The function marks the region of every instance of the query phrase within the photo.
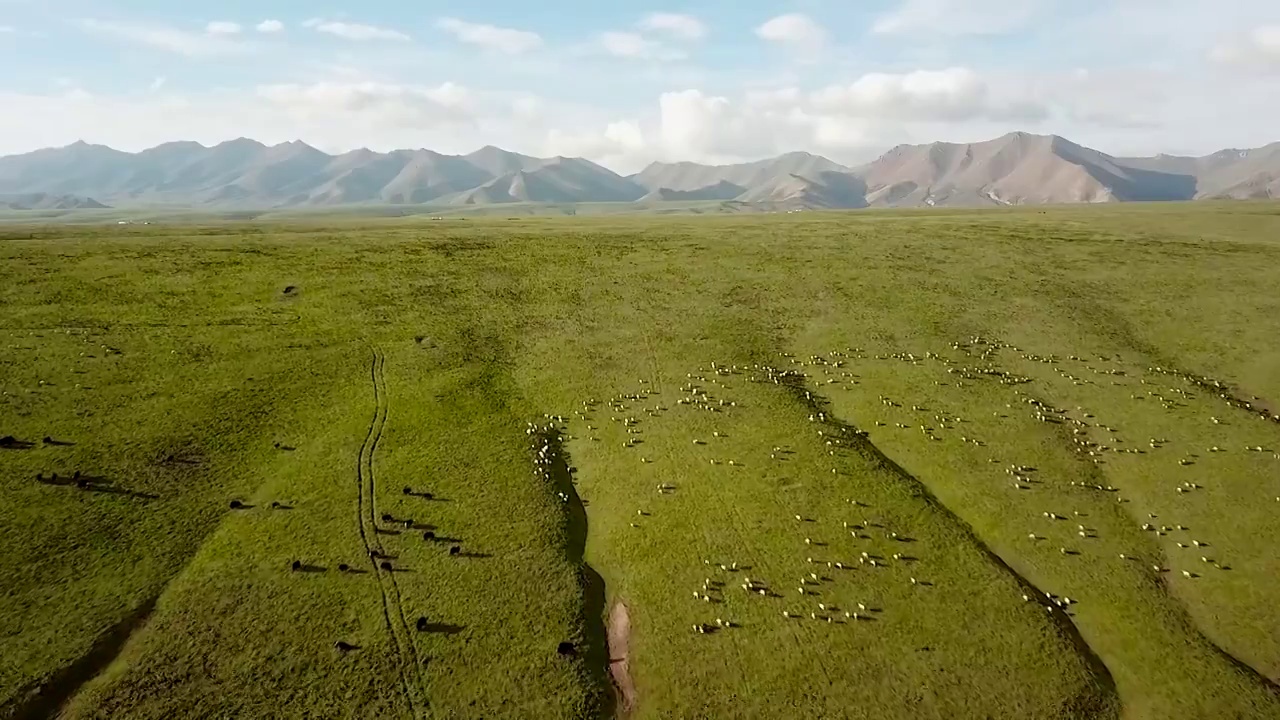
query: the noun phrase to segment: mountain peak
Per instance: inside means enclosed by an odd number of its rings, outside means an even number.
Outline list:
[[[214,146],[214,149],[227,148],[244,148],[263,149],[267,146],[255,140],[243,137],[240,137],[235,139],[224,141]]]

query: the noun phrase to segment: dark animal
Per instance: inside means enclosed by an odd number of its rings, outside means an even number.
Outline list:
[[[414,522],[412,519],[406,519],[402,521],[405,529],[412,529]]]
[[[423,537],[424,541],[434,541],[436,537],[434,531],[425,531]]]
[[[290,568],[294,571],[298,571],[302,569],[302,563],[298,560],[294,560]]]
[[[274,509],[279,509],[280,505],[281,504],[277,501],[273,501],[271,504],[271,508]]]
[[[85,479],[76,479],[76,486],[80,489],[87,489],[89,486],[89,482]]]
[[[390,572],[394,569],[391,563],[387,561],[383,561],[380,566],[382,570]]]
[[[339,564],[337,569],[341,572],[348,572],[350,569],[349,565],[345,564]]]
[[[394,522],[394,516],[389,513],[384,513],[382,516],[382,520],[385,522]]]
[[[569,657],[576,655],[577,652],[574,644],[570,642],[559,642],[557,649],[558,654],[562,656]]]
[[[418,617],[416,624],[417,630],[420,632],[425,632],[428,627],[428,622],[426,617]]]
[[[454,546],[450,548],[450,556],[456,556],[460,554],[461,550],[460,546]]]
[[[242,509],[244,506],[242,502],[238,500],[232,500],[229,505],[231,509],[235,510]]]
[[[403,494],[406,495],[411,495],[413,494],[413,490],[410,486],[405,486],[403,489]]]
[[[286,287],[283,292],[287,295],[295,293],[296,287],[291,285]]]
[[[343,641],[337,641],[334,646],[337,650],[344,653],[353,650],[358,649],[358,647],[350,644]]]

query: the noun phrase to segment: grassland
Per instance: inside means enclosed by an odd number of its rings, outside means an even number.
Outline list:
[[[1280,345],[1280,208],[1270,204],[1199,204],[974,212],[878,212],[710,217],[465,220],[311,218],[272,222],[130,226],[10,225],[0,230],[0,435],[15,438],[0,454],[0,717],[593,717],[1171,717],[1280,718]],[[609,681],[605,623],[622,606],[628,618],[626,694]],[[552,459],[535,464],[545,436]]]

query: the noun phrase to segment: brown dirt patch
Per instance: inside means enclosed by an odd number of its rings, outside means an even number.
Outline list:
[[[636,692],[629,670],[629,641],[630,625],[628,607],[622,602],[617,602],[610,612],[608,622],[608,644],[610,673],[619,693],[618,713],[621,717],[627,715],[634,711],[636,700]]]

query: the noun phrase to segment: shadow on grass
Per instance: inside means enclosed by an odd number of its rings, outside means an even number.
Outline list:
[[[62,477],[55,475],[48,477],[37,475],[36,481],[47,486],[74,488],[84,492],[113,495],[149,500],[159,499],[160,495],[137,491],[115,486],[114,481],[100,476],[77,475]]]
[[[974,528],[938,499],[925,484],[886,454],[855,426],[843,422],[832,416],[829,407],[830,403],[817,392],[808,389],[807,376],[799,371],[770,369],[770,377],[781,386],[810,414],[824,413],[823,424],[835,431],[835,436],[848,439],[850,447],[862,457],[896,476],[910,487],[915,494],[934,510],[958,526],[990,561],[1010,575],[1030,594],[1043,596],[1042,592],[1028,579],[1017,571],[980,538]],[[1116,706],[1117,691],[1114,678],[1104,663],[1067,616],[1060,612],[1051,612],[1050,616],[1059,632],[1075,649],[1092,675],[1098,689],[1097,695],[1083,695],[1073,699],[1073,711],[1087,716],[1105,715],[1108,709]],[[867,526],[879,526],[875,522]]]
[[[566,510],[564,520],[565,552],[571,562],[578,564],[583,593],[582,614],[579,621],[582,635],[581,651],[565,658],[575,658],[583,662],[597,692],[589,715],[600,718],[614,718],[618,709],[617,691],[608,667],[610,663],[607,630],[605,621],[606,591],[604,580],[584,559],[588,528],[588,520],[584,503],[577,493],[561,433],[554,428],[539,427],[532,437],[536,448],[545,444],[548,458],[547,468],[552,486],[548,490],[552,493],[558,493],[569,498],[562,505]]]
[[[47,677],[23,688],[15,695],[16,699],[0,707],[0,716],[14,720],[32,720],[56,717],[69,700],[87,683],[113,662],[131,635],[147,621],[154,609],[159,595],[155,595],[143,603],[97,638],[88,651],[78,659],[57,670]]]

